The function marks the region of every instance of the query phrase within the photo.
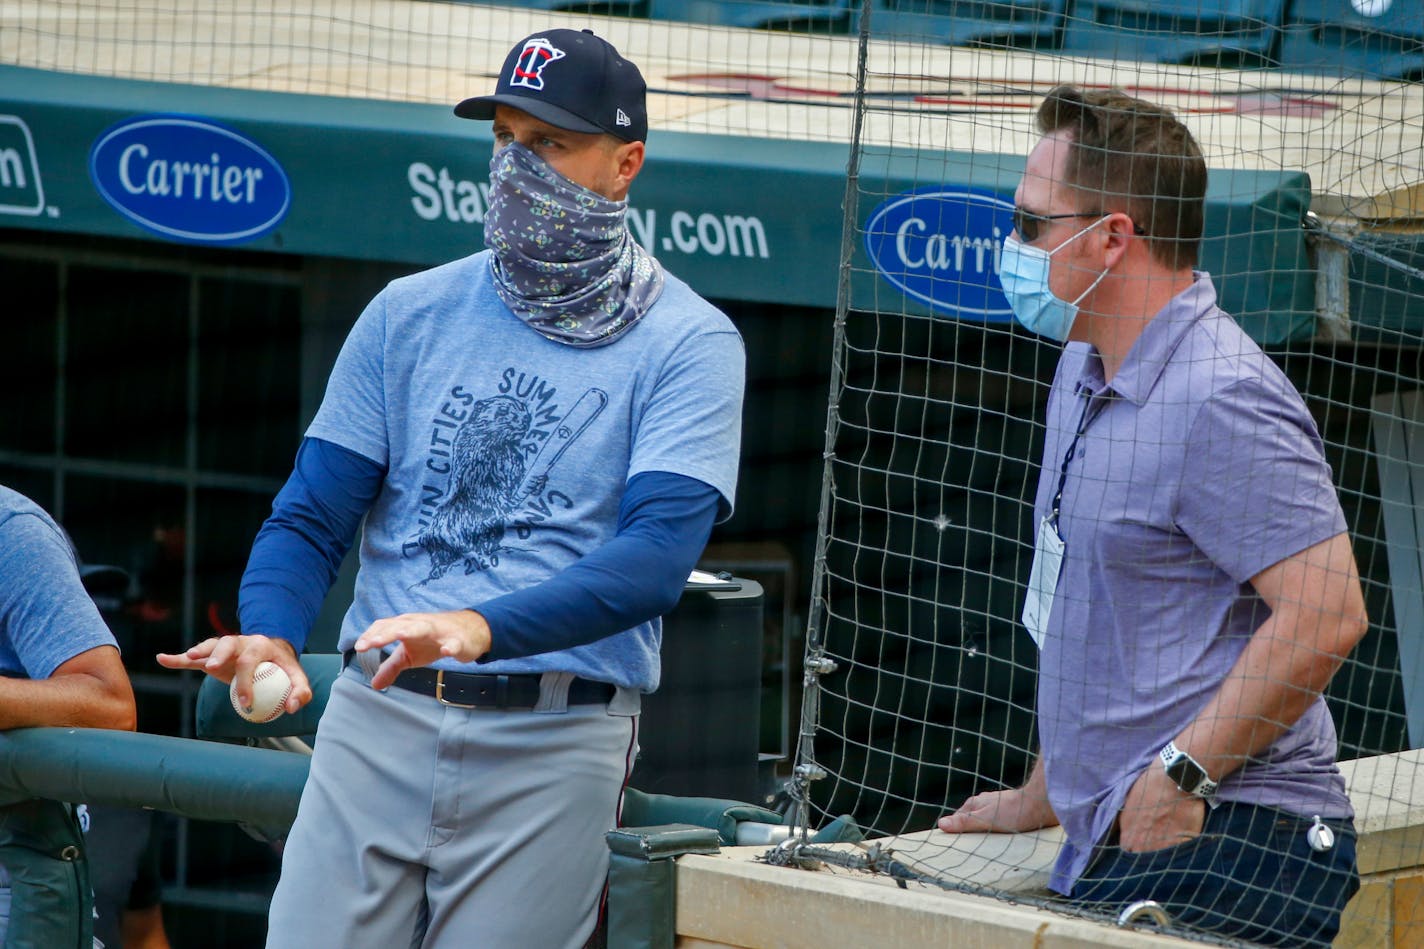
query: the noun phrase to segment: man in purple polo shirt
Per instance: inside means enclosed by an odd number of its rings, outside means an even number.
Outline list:
[[[1352,809],[1335,762],[1336,732],[1320,693],[1368,626],[1356,566],[1316,426],[1288,379],[1219,307],[1209,275],[1195,270],[1207,177],[1204,159],[1187,129],[1168,111],[1118,92],[1060,87],[1049,94],[1036,116],[1043,137],[1030,154],[1016,196],[1015,230],[1004,243],[1000,278],[1016,316],[1029,329],[1067,344],[1052,387],[1036,511],[1039,530],[1023,620],[1040,647],[1038,710],[1041,753],[1024,787],[974,795],[938,825],[946,832],[1026,831],[1062,823],[1066,838],[1049,886],[1075,902],[1110,911],[1139,899],[1157,900],[1184,926],[1273,945],[1328,945],[1358,884]]]

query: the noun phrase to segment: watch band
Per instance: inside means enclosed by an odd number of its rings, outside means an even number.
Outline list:
[[[1176,747],[1173,741],[1169,741],[1161,750],[1159,754],[1168,777],[1172,779],[1180,789],[1189,794],[1206,799],[1212,798],[1218,789],[1218,784],[1211,780],[1205,769],[1187,753]]]

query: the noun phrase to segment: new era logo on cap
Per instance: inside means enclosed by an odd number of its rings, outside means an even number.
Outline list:
[[[553,29],[534,34],[516,44],[507,57],[494,94],[467,99],[454,107],[457,116],[474,119],[493,119],[496,105],[514,107],[556,127],[586,133],[604,132],[626,141],[645,141],[647,136],[646,85],[636,65],[622,58],[612,45],[587,30]]]

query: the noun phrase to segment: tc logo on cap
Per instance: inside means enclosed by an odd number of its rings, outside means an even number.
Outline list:
[[[526,42],[515,62],[512,75],[509,81],[511,86],[521,86],[536,90],[544,89],[543,71],[551,63],[565,57],[565,52],[555,47],[545,37],[533,37]]]

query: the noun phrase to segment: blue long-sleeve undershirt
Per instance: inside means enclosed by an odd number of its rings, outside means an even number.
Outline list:
[[[678,603],[689,575],[709,537],[718,509],[719,492],[702,481],[666,472],[644,472],[630,478],[621,501],[616,536],[550,579],[475,606],[491,627],[493,646],[481,661],[516,658],[586,644],[668,613]]]
[[[542,582],[470,607],[483,614],[492,631],[493,647],[485,660],[517,658],[582,645],[632,627],[670,610],[678,601],[688,575],[706,543],[718,511],[719,492],[708,484],[682,475],[656,471],[639,473],[629,480],[621,502],[615,537],[561,572]],[[299,449],[293,473],[274,501],[273,512],[257,535],[240,588],[239,615],[243,631],[288,639],[299,652],[364,515],[379,494],[386,467],[323,439],[305,438]]]
[[[274,500],[272,512],[257,533],[239,589],[239,623],[243,632],[287,639],[300,653],[322,603],[353,540],[362,518],[379,493],[386,468],[370,459],[321,439],[305,438],[299,447],[293,472]]]

